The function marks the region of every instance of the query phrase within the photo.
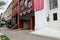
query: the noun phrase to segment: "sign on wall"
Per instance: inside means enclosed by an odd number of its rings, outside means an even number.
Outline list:
[[[44,0],[34,0],[34,10],[37,11],[44,9]]]

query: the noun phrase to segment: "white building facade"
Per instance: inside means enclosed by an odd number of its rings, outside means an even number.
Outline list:
[[[31,33],[41,35],[43,35],[51,37],[58,38],[60,39],[60,32],[59,33],[60,30],[60,0],[44,0],[44,9],[36,11],[35,12],[35,31]],[[55,31],[58,30],[59,30],[59,31]],[[35,7],[34,6],[34,8],[35,8]],[[57,34],[58,34],[58,35],[57,36]]]
[[[44,9],[37,11],[35,11],[35,29],[39,29],[47,27],[51,28],[50,27],[54,28],[58,28],[59,30],[60,26],[60,0],[44,0]]]

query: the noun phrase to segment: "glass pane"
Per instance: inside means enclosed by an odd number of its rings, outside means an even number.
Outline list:
[[[32,6],[32,2],[31,0],[28,4],[28,8],[31,8]]]
[[[57,7],[57,0],[50,0],[50,9],[58,8]]]
[[[57,20],[57,13],[54,13],[53,16],[53,20]]]
[[[24,0],[24,5],[26,9],[27,6],[27,0]]]
[[[28,4],[28,8],[29,10],[32,6],[32,2],[33,1],[29,0]]]

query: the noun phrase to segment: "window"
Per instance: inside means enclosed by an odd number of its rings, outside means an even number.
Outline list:
[[[57,0],[50,0],[50,9],[54,9],[58,7],[57,2]]]
[[[21,6],[21,12],[25,11],[24,10],[24,6]]]
[[[22,4],[20,9],[21,11],[21,12],[25,11],[26,7],[25,6],[25,1],[27,0],[24,0],[23,4]]]
[[[57,13],[54,13],[53,16],[53,20],[57,20]]]
[[[32,8],[32,0],[29,0],[28,3],[28,9]]]
[[[24,6],[26,10],[27,7],[27,0],[24,0]]]
[[[49,19],[50,15],[48,13],[47,21],[49,21]]]

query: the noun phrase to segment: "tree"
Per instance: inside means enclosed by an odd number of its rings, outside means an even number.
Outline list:
[[[5,2],[4,1],[0,1],[0,6],[5,5]]]

